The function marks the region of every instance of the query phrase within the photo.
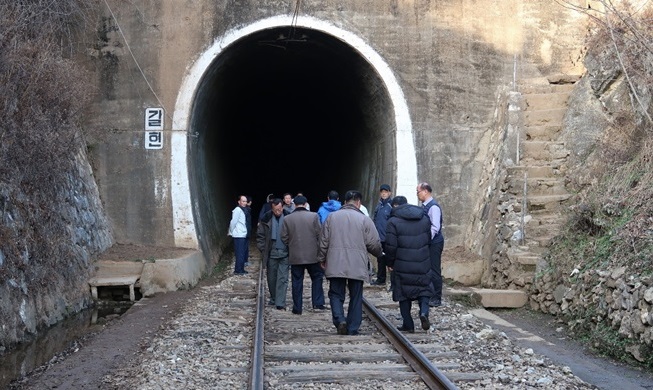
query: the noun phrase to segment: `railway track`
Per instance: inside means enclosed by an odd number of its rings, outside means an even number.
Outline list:
[[[460,354],[431,341],[430,330],[424,331],[420,329],[414,333],[404,335],[396,329],[400,319],[397,303],[391,301],[390,293],[380,288],[366,287],[365,293],[363,322],[358,336],[338,335],[331,321],[331,313],[327,305],[327,310],[312,309],[310,298],[310,278],[306,275],[304,283],[304,307],[301,315],[292,314],[290,310],[292,302],[289,291],[287,299],[287,310],[279,310],[267,304],[264,271],[259,268],[258,273],[249,275],[259,281],[254,338],[252,344],[251,371],[249,385],[251,389],[295,388],[302,385],[312,387],[318,384],[356,389],[366,388],[375,389],[391,386],[396,389],[453,389],[458,388],[452,381],[481,379],[481,375],[457,372],[459,364],[453,362]],[[323,287],[328,291],[328,281]]]
[[[433,310],[430,316],[431,328],[425,331],[419,328],[413,333],[396,333],[395,328],[402,323],[398,305],[384,289],[366,285],[364,295],[366,302],[360,334],[355,336],[338,335],[332,323],[330,310],[314,310],[311,306],[309,277],[304,280],[304,309],[301,315],[292,314],[290,290],[287,296],[287,310],[278,310],[273,306],[267,306],[267,289],[258,258],[252,258],[247,275],[230,275],[219,282],[200,286],[181,312],[152,333],[152,339],[144,343],[138,356],[122,369],[106,377],[103,390],[137,388],[142,390],[190,388],[195,389],[413,389],[447,388],[474,389],[488,388],[559,389],[571,390],[592,388],[573,375],[568,368],[558,366],[511,342],[506,335],[485,325],[462,306],[447,300],[444,306]],[[426,373],[419,360],[425,360],[434,364],[443,378]],[[400,354],[401,350],[413,351],[412,356]],[[411,344],[401,347],[402,339],[408,340]]]

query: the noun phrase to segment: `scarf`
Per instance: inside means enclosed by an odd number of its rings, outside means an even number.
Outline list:
[[[278,218],[273,215],[271,221],[271,238],[274,242],[273,248],[281,249],[285,249],[285,245],[280,238],[280,228],[282,225],[284,216],[283,214]]]

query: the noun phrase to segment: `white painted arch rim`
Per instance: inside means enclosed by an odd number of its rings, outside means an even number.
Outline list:
[[[192,210],[188,173],[187,134],[194,95],[201,79],[216,58],[228,47],[238,40],[258,31],[293,25],[323,32],[339,39],[354,49],[371,64],[385,84],[393,104],[396,124],[396,149],[397,173],[396,194],[405,194],[409,202],[415,204],[417,200],[414,189],[417,183],[417,169],[412,126],[408,106],[401,88],[389,66],[377,52],[362,39],[354,34],[326,21],[302,15],[296,19],[289,15],[283,15],[260,20],[241,28],[228,31],[225,35],[219,38],[200,55],[184,78],[175,105],[172,124],[171,141],[171,193],[175,246],[199,248]]]

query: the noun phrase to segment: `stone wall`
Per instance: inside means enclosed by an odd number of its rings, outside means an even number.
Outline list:
[[[577,270],[568,275],[547,273],[538,279],[531,290],[530,306],[533,310],[537,310],[567,319],[570,330],[577,328],[594,329],[601,325],[615,329],[622,336],[634,342],[626,350],[638,361],[644,361],[645,344],[650,348],[653,344],[653,277],[629,274],[624,266],[612,269],[598,270],[589,270],[579,274]]]
[[[112,243],[112,236],[85,153],[77,155],[78,170],[68,173],[66,181],[59,186],[56,197],[45,204],[39,204],[15,188],[0,184],[1,229],[5,239],[12,235],[22,250],[22,267],[9,267],[5,283],[0,284],[0,316],[2,320],[0,330],[0,352],[35,335],[42,328],[52,325],[92,304],[88,280],[95,270],[93,262],[94,256],[108,248]],[[48,220],[42,223],[51,223],[58,228],[59,233],[51,236],[48,242],[35,242],[26,239],[32,229],[28,221],[38,220],[40,215],[49,215]],[[37,258],[34,253],[41,253],[39,246],[60,248],[65,257],[47,258]],[[8,254],[0,250],[0,266],[8,260]]]

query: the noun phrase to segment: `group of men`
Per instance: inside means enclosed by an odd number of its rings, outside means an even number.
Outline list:
[[[427,183],[418,183],[417,196],[423,206],[409,205],[405,196],[391,197],[391,187],[384,183],[380,188],[380,199],[371,219],[362,209],[362,194],[354,189],[347,192],[341,205],[337,191],[331,191],[316,213],[309,210],[307,198],[300,194],[294,198],[292,213],[281,198],[270,200],[270,210],[263,213],[256,230],[256,245],[263,255],[263,263],[267,269],[267,279],[270,296],[269,304],[285,311],[289,269],[292,280],[292,313],[301,315],[303,306],[302,293],[305,270],[311,278],[311,300],[314,309],[325,310],[323,278],[330,280],[328,294],[333,322],[338,334],[357,335],[362,322],[363,284],[369,280],[369,254],[378,258],[377,280],[372,283],[385,285],[388,270],[393,299],[399,302],[403,323],[400,330],[414,333],[414,323],[410,313],[412,301],[419,302],[419,316],[423,330],[429,329],[429,307],[440,306],[442,290],[441,258],[444,242],[442,231],[442,212],[438,203],[433,199],[431,186]],[[239,250],[236,228],[232,231],[230,223],[230,234],[234,239],[235,250]],[[247,271],[239,267],[239,259],[236,253],[235,274]],[[347,291],[349,295],[349,305],[346,314],[344,307]],[[234,209],[232,219],[241,215]],[[241,208],[242,196],[237,208]]]

